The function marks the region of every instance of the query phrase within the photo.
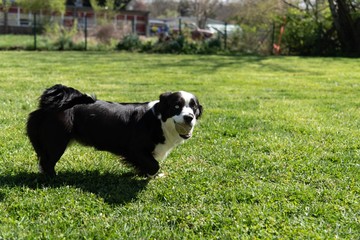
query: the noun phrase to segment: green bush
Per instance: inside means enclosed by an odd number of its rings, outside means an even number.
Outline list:
[[[222,43],[220,38],[212,38],[207,40],[203,43],[203,50],[202,50],[204,54],[215,54],[222,50]]]
[[[150,41],[142,42],[137,35],[127,35],[118,43],[116,49],[119,50],[134,51],[138,51],[152,53],[159,53],[182,54],[215,54],[222,51],[222,45],[220,39],[209,39],[202,41],[196,41],[187,36],[181,36],[176,35],[170,36],[165,39],[160,39],[154,43]]]
[[[117,45],[117,50],[121,50],[132,51],[140,50],[142,48],[142,44],[138,36],[134,34],[129,34],[131,35],[126,35]]]
[[[164,41],[159,41],[153,45],[153,47],[151,51],[157,53],[181,53],[183,48],[183,44],[179,37],[176,39],[171,39]]]
[[[141,48],[141,52],[151,52],[153,47],[153,43],[151,41],[147,41],[143,43],[142,42]]]
[[[339,44],[336,40],[336,34],[333,30],[332,22],[330,13],[324,13],[322,21],[317,21],[312,14],[304,14],[300,11],[296,10],[289,10],[286,20],[285,32],[283,38],[283,44],[288,54],[295,55],[316,56],[321,55],[325,56],[332,55],[336,55],[340,50]]]
[[[198,54],[200,49],[201,49],[203,42],[197,42],[190,39],[186,39],[185,37],[182,48],[182,53],[187,54]]]
[[[46,40],[45,46],[46,50],[83,50],[84,46],[82,42],[79,42],[79,43],[75,41],[76,37],[79,33],[77,27],[77,22],[76,20],[71,28],[67,28],[56,23],[45,26],[45,33],[49,40]]]

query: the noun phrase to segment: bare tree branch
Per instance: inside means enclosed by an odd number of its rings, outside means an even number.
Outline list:
[[[295,8],[299,10],[302,10],[300,7],[288,2],[289,1],[283,0],[282,1],[283,3],[293,8]]]

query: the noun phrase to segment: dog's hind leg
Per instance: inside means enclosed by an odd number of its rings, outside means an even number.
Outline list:
[[[64,124],[53,116],[44,116],[41,118],[37,117],[38,114],[32,114],[28,120],[27,133],[32,144],[38,157],[39,161],[39,168],[40,172],[52,177],[56,175],[54,167],[64,152],[67,146],[70,139],[70,133],[65,129]]]
[[[42,143],[42,147],[41,151],[39,155],[39,171],[51,177],[56,175],[55,168],[54,170],[56,164],[61,157],[65,151],[70,140],[70,134],[65,131],[62,126],[51,124],[47,124],[47,126],[44,126],[43,131],[41,138]]]
[[[44,144],[44,150],[38,155],[39,161],[39,171],[44,174],[49,176],[52,177],[56,175],[55,168],[56,164],[63,154],[67,146],[69,140],[64,139],[60,141],[58,140],[54,141],[54,139],[53,139],[45,143]]]

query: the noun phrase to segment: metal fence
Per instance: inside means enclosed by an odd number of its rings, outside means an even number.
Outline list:
[[[130,11],[108,12],[105,11],[101,12],[94,12],[92,8],[86,7],[77,7],[69,6],[63,14],[58,14],[46,11],[41,11],[36,14],[24,10],[17,6],[12,6],[6,11],[0,7],[0,33],[4,34],[8,33],[17,34],[32,34],[34,23],[36,17],[36,25],[41,26],[51,22],[58,24],[65,27],[72,27],[75,22],[79,25],[79,28],[84,28],[86,18],[88,28],[94,28],[103,24],[104,20],[112,23],[116,27],[130,24],[132,27],[132,31],[140,35],[148,35],[148,27],[149,13],[142,11]]]

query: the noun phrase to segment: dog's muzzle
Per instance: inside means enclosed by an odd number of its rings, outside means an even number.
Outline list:
[[[193,126],[192,121],[194,118],[194,116],[192,115],[186,115],[183,117],[184,121],[185,122],[179,123],[175,122],[175,128],[176,130],[183,139],[189,139],[192,135]]]
[[[175,123],[175,128],[176,130],[182,138],[187,139],[191,137],[192,135],[192,126],[188,124],[184,123]]]

